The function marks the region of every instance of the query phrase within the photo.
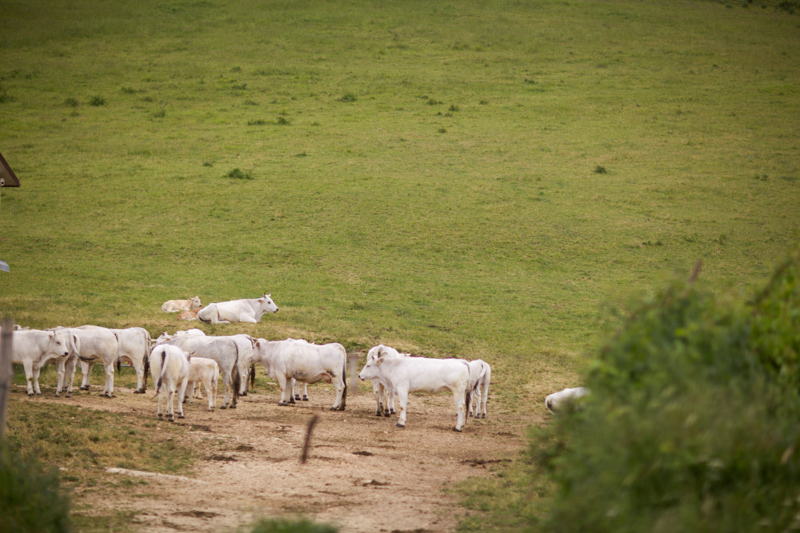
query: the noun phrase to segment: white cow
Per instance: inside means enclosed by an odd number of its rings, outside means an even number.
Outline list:
[[[583,387],[578,387],[574,388],[568,388],[558,392],[550,394],[546,398],[545,403],[547,407],[552,413],[557,414],[564,409],[567,405],[588,394],[589,390]]]
[[[153,380],[156,384],[156,395],[158,399],[158,407],[157,414],[159,419],[163,418],[162,399],[166,402],[167,417],[170,421],[174,421],[174,399],[177,392],[179,418],[184,418],[183,403],[187,387],[190,371],[190,355],[178,347],[169,345],[158,345],[152,351],[149,358]]]
[[[265,312],[274,313],[279,310],[278,306],[273,302],[270,295],[265,293],[263,297],[256,299],[244,299],[214,303],[208,305],[198,312],[198,317],[201,321],[216,324],[227,324],[233,322],[240,322],[257,323]]]
[[[165,344],[177,346],[187,352],[199,357],[212,359],[218,363],[223,382],[224,394],[222,409],[231,408],[236,408],[241,383],[239,342],[232,337],[219,337],[191,334],[185,334],[171,337],[163,335],[158,338],[156,346]]]
[[[65,357],[56,358],[55,363],[58,377],[56,391],[56,396],[60,397],[60,392],[67,392],[66,397],[70,399],[73,386],[74,376],[76,365],[78,360],[79,344],[78,336],[68,330],[68,328],[58,327],[47,330],[50,331],[61,331],[64,336],[69,354]]]
[[[347,355],[343,345],[336,343],[318,345],[302,340],[289,339],[281,341],[268,341],[264,339],[257,339],[255,347],[254,361],[262,364],[270,377],[277,382],[281,388],[281,399],[278,405],[286,405],[295,403],[292,393],[294,382],[314,383],[329,378],[336,388],[336,397],[331,410],[345,411],[347,386],[346,379],[346,369]]]
[[[470,370],[470,388],[475,405],[474,414],[474,418],[486,418],[486,407],[491,377],[491,368],[489,364],[482,360],[478,359],[469,362]],[[473,416],[473,401],[470,401],[468,408],[469,410],[469,416]]]
[[[216,404],[216,394],[219,375],[219,366],[217,362],[211,359],[193,356],[190,361],[190,370],[188,384],[188,397],[192,402],[195,397],[195,386],[198,392],[200,383],[205,387],[206,395],[208,399],[208,410],[213,411]]]
[[[460,359],[433,359],[417,357],[401,358],[392,358],[380,357],[375,362],[367,362],[358,377],[363,380],[378,379],[398,395],[400,412],[397,427],[405,427],[407,415],[408,396],[410,392],[440,392],[448,389],[453,393],[454,401],[457,411],[457,422],[454,430],[461,432],[466,418],[466,406],[470,401],[470,370],[467,361]]]
[[[371,382],[376,402],[376,416],[384,415],[388,418],[391,414],[395,414],[394,401],[395,396],[394,392],[389,390],[388,386],[379,379],[372,379]],[[380,344],[370,349],[367,355],[367,363],[377,361],[378,358],[383,357],[390,358],[407,357],[411,354],[400,353],[394,348]]]
[[[80,389],[89,391],[90,385],[90,377],[93,365],[99,363],[104,366],[105,380],[102,396],[114,397],[114,367],[120,355],[120,343],[116,333],[110,329],[97,326],[88,325],[75,328],[65,328],[65,330],[76,335],[78,340],[77,347],[77,355],[80,362],[83,375],[82,382]],[[74,366],[70,372],[70,385],[73,378],[74,372]]]
[[[200,297],[196,296],[187,300],[170,300],[162,304],[162,311],[169,312],[189,311],[201,307]]]
[[[119,358],[117,359],[118,369],[120,362],[128,361],[135,370],[137,377],[137,384],[136,389],[132,392],[139,394],[146,392],[147,375],[149,368],[149,356],[151,340],[150,334],[146,329],[139,327],[134,327],[125,329],[111,329],[117,336],[119,343]]]
[[[13,333],[11,361],[22,365],[26,378],[27,392],[29,396],[42,394],[39,386],[38,377],[41,369],[51,358],[64,359],[69,353],[69,349],[62,331],[20,330]]]

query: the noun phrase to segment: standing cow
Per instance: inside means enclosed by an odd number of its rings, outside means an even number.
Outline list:
[[[395,397],[394,391],[390,390],[387,385],[378,378],[371,380],[372,387],[376,402],[376,416],[383,415],[387,417],[395,413],[394,399]],[[370,349],[367,355],[367,363],[373,362],[377,361],[380,357],[390,358],[409,357],[411,354],[401,354],[395,349],[381,344]]]
[[[278,306],[273,302],[270,295],[265,293],[263,297],[256,299],[244,299],[214,303],[208,305],[198,312],[198,317],[201,321],[216,324],[226,324],[234,322],[240,322],[257,323],[264,313],[274,313],[279,310]]]
[[[268,341],[264,339],[257,339],[255,347],[254,361],[261,363],[270,377],[278,383],[281,389],[281,399],[278,405],[286,405],[295,403],[292,393],[294,382],[311,383],[330,379],[336,390],[336,397],[331,410],[345,411],[347,386],[346,379],[346,367],[347,355],[343,345],[336,343],[321,345],[311,344],[304,340],[289,339],[281,341]]]
[[[156,384],[156,395],[158,399],[158,408],[157,412],[158,418],[162,419],[162,398],[166,403],[167,417],[170,421],[174,421],[174,401],[177,393],[179,418],[184,418],[183,403],[187,387],[190,371],[190,355],[179,347],[168,345],[158,345],[152,351],[149,358],[153,380]]]
[[[32,397],[34,394],[41,395],[38,379],[41,368],[52,358],[64,359],[69,353],[64,334],[60,331],[23,330],[14,332],[11,359],[12,363],[22,364],[25,375],[28,395]]]
[[[475,403],[474,416],[473,413],[473,403],[471,400],[468,406],[469,416],[473,416],[476,418],[486,418],[486,407],[491,377],[491,365],[480,359],[469,361],[470,371],[470,390]]]
[[[406,422],[408,398],[409,392],[440,392],[448,389],[453,393],[454,401],[457,411],[457,422],[454,430],[461,432],[466,418],[466,406],[471,400],[469,387],[470,383],[470,375],[469,364],[464,359],[431,359],[418,357],[400,358],[379,357],[376,361],[368,362],[359,374],[360,380],[369,380],[378,379],[397,394],[400,412],[397,427],[404,427]]]
[[[158,338],[156,346],[167,344],[176,346],[199,357],[212,359],[218,363],[223,381],[224,395],[222,409],[231,408],[236,408],[241,384],[239,343],[233,337],[217,337],[193,334],[184,334],[171,337],[163,335]]]
[[[116,333],[112,330],[98,326],[88,325],[75,328],[64,328],[63,330],[75,335],[77,339],[77,357],[80,362],[83,376],[80,389],[88,391],[90,387],[90,377],[93,365],[98,363],[104,365],[105,381],[102,395],[110,398],[114,398],[114,369],[120,355],[120,343]],[[70,386],[74,375],[74,366],[66,372],[69,374]],[[68,366],[72,363],[68,361]]]

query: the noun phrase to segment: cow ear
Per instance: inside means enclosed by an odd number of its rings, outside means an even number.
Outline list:
[[[376,363],[378,366],[382,365],[384,361],[384,356],[383,358],[382,356],[377,359]]]

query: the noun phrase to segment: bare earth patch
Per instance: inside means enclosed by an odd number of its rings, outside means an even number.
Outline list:
[[[207,411],[205,399],[186,405],[186,418],[175,423],[187,426],[188,445],[196,448],[201,455],[187,481],[177,476],[147,476],[147,485],[124,491],[111,491],[90,504],[95,511],[131,511],[134,515],[132,529],[143,532],[222,531],[246,526],[263,517],[304,515],[314,520],[339,526],[343,532],[452,532],[467,511],[446,488],[469,477],[494,475],[492,471],[514,457],[524,444],[524,430],[534,419],[493,412],[490,399],[488,420],[469,419],[462,433],[453,432],[456,417],[451,394],[412,395],[406,428],[395,428],[396,417],[375,417],[373,395],[363,390],[348,396],[346,412],[328,411],[334,399],[332,387],[314,386],[309,393],[311,400],[292,407],[277,407],[279,395],[273,386],[241,398],[237,409]],[[92,394],[74,393],[71,399],[58,399],[51,396],[32,401],[70,402],[93,409],[136,414],[156,422],[153,432],[168,421],[156,421],[156,405],[151,387],[145,395],[134,395],[130,389],[119,388],[115,399],[99,397],[100,387],[92,387]],[[299,464],[308,423],[314,415],[318,415],[307,463]],[[113,473],[122,479],[136,473]]]

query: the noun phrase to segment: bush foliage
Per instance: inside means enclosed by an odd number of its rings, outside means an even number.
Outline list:
[[[531,451],[535,464],[547,471],[558,487],[550,512],[540,525],[544,531],[782,531],[800,526],[800,288],[800,255],[794,253],[774,274],[764,289],[748,301],[714,295],[690,283],[675,282],[622,317],[622,327],[586,372],[586,384],[593,393],[534,439]]]
[[[23,459],[0,444],[0,518],[0,532],[30,533],[63,532],[70,531],[69,510],[69,499],[60,493],[58,471],[54,469],[45,472],[35,463]]]

